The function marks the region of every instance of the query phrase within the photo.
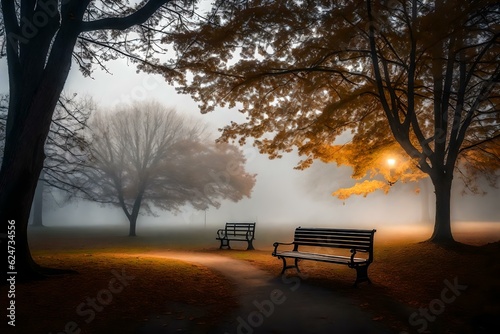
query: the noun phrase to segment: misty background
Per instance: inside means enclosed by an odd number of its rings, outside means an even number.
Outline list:
[[[157,216],[139,215],[137,227],[138,234],[149,229],[160,227],[205,229],[214,230],[223,226],[225,221],[254,221],[258,222],[257,235],[260,228],[267,227],[327,226],[343,228],[349,227],[362,228],[400,227],[407,225],[431,229],[434,210],[434,195],[427,190],[433,187],[421,187],[420,194],[415,191],[417,185],[396,183],[387,196],[379,191],[366,197],[355,196],[343,201],[330,195],[336,189],[353,184],[350,168],[337,166],[316,161],[311,168],[301,171],[292,169],[301,158],[295,153],[285,154],[282,159],[270,160],[248,144],[243,149],[247,159],[246,170],[250,173],[257,174],[256,183],[250,199],[244,199],[237,203],[223,200],[220,209],[211,208],[206,211],[197,211],[187,206],[177,215],[157,210]],[[237,111],[220,108],[208,115],[201,115],[196,104],[189,96],[179,94],[158,75],[138,73],[133,65],[128,65],[126,60],[117,60],[106,64],[112,74],[96,69],[92,74],[92,78],[84,78],[74,65],[65,88],[66,93],[92,97],[100,109],[110,109],[120,104],[127,104],[133,101],[157,101],[166,106],[174,108],[182,115],[197,118],[208,124],[214,139],[218,137],[218,129],[233,121],[244,121],[244,116]],[[43,223],[47,226],[128,226],[127,220],[121,209],[85,201],[64,204],[61,197],[56,195],[52,198],[45,196]],[[484,222],[489,224],[500,222],[499,198],[500,190],[485,186],[483,195],[462,195],[463,183],[455,176],[451,210],[453,222],[460,222],[464,226],[471,222]],[[0,74],[4,79],[0,81],[0,93],[8,93],[7,68],[4,60],[0,65]],[[495,224],[494,239],[500,238],[499,224]]]

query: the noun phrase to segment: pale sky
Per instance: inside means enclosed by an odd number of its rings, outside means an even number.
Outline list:
[[[266,224],[287,224],[291,226],[312,226],[320,224],[335,227],[365,227],[374,228],[386,224],[411,223],[420,221],[422,215],[423,195],[415,195],[413,185],[396,184],[389,196],[379,193],[370,195],[366,198],[360,197],[352,197],[344,202],[329,195],[340,186],[347,186],[351,183],[349,168],[338,168],[333,164],[315,163],[312,168],[305,171],[297,171],[292,169],[300,159],[296,154],[290,154],[279,160],[270,160],[250,146],[243,148],[248,160],[246,169],[250,172],[258,174],[257,182],[250,199],[245,199],[238,203],[224,202],[219,210],[209,209],[207,213],[207,223],[216,226],[232,220],[251,220]],[[96,70],[91,78],[83,78],[74,65],[67,82],[65,92],[92,96],[101,108],[110,108],[119,103],[125,103],[135,100],[145,100],[154,99],[187,115],[201,119],[210,125],[214,132],[214,137],[218,136],[216,129],[232,121],[241,121],[245,118],[235,110],[219,109],[210,114],[201,115],[194,101],[188,96],[178,95],[173,88],[165,83],[161,77],[142,73],[137,74],[134,65],[127,66],[126,59],[108,63],[112,75]],[[477,220],[500,221],[500,213],[497,208],[499,191],[490,190],[486,196],[460,196],[459,191],[454,194],[452,215],[455,220],[462,221]],[[46,214],[45,224],[51,225],[49,219],[82,225],[86,223],[99,224],[104,221],[126,224],[126,220],[120,209],[105,209],[93,204],[84,203],[65,207]],[[138,224],[152,224],[170,222],[180,224],[204,224],[204,212],[195,212],[187,207],[182,213],[174,217],[167,214],[156,217],[140,217]],[[5,62],[0,63],[0,93],[7,93],[8,86]],[[432,204],[434,197],[427,194],[427,202]]]

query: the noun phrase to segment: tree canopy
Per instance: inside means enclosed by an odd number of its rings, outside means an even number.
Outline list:
[[[273,158],[296,147],[304,158],[297,167],[306,168],[315,158],[353,166],[355,178],[363,178],[381,171],[378,157],[398,147],[403,160],[409,161],[407,174],[414,180],[428,174],[436,189],[436,224],[432,240],[453,240],[450,228],[450,188],[455,171],[472,183],[479,174],[496,184],[500,165],[499,153],[500,137],[499,87],[500,69],[500,6],[497,1],[483,0],[462,2],[448,1],[395,0],[381,1],[363,0],[319,1],[274,1],[220,2],[212,23],[204,23],[168,37],[182,57],[178,66],[193,77],[178,90],[193,96],[198,101],[203,112],[208,112],[219,106],[236,107],[247,116],[247,122],[230,124],[223,129],[222,140],[237,140],[241,143],[253,136],[255,145]],[[351,192],[365,194],[375,189],[386,186],[384,182],[356,185]],[[338,143],[339,136],[348,134],[349,141]],[[349,190],[336,193],[341,197],[349,196]]]
[[[184,205],[189,204],[196,209],[203,210],[210,206],[219,207],[221,199],[228,199],[236,202],[250,195],[255,182],[255,177],[244,170],[245,159],[242,153],[237,147],[226,144],[215,144],[214,140],[209,140],[202,125],[198,122],[190,121],[173,110],[169,110],[157,103],[151,102],[118,107],[114,112],[99,112],[91,119],[89,126],[92,131],[88,151],[91,158],[85,167],[72,177],[74,188],[79,190],[78,194],[82,197],[102,203],[109,203],[121,208],[130,222],[130,235],[134,237],[138,214],[142,210],[153,215],[155,208],[176,212]]]

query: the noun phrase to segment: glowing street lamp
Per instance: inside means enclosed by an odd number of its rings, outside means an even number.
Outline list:
[[[389,170],[390,168],[389,175],[391,179],[392,177],[392,173],[395,168],[396,163],[396,159],[392,158],[388,158],[390,159],[387,159],[387,163],[389,166]],[[386,181],[388,182],[389,186],[393,186],[397,181],[398,180],[393,181],[391,180]]]

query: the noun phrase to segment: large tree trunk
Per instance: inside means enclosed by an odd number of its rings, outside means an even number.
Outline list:
[[[34,103],[30,109],[24,129],[13,131],[10,138],[10,146],[6,142],[4,159],[0,175],[0,221],[5,231],[10,222],[15,221],[15,254],[16,264],[13,271],[17,272],[17,278],[22,281],[39,277],[39,271],[32,258],[29,248],[27,230],[28,222],[32,203],[40,172],[43,166],[44,154],[43,146],[48,130],[46,123],[50,124],[52,113],[49,108],[40,108]],[[40,125],[37,129],[36,124]]]
[[[40,179],[38,181],[35,193],[33,205],[32,226],[37,227],[43,227],[43,201],[44,184],[43,177],[44,179],[44,174],[43,169],[40,175]]]
[[[432,180],[435,188],[436,202],[436,207],[434,231],[430,239],[430,241],[441,244],[453,243],[454,239],[451,230],[451,217],[450,213],[451,209],[451,193],[452,177],[443,177]]]

